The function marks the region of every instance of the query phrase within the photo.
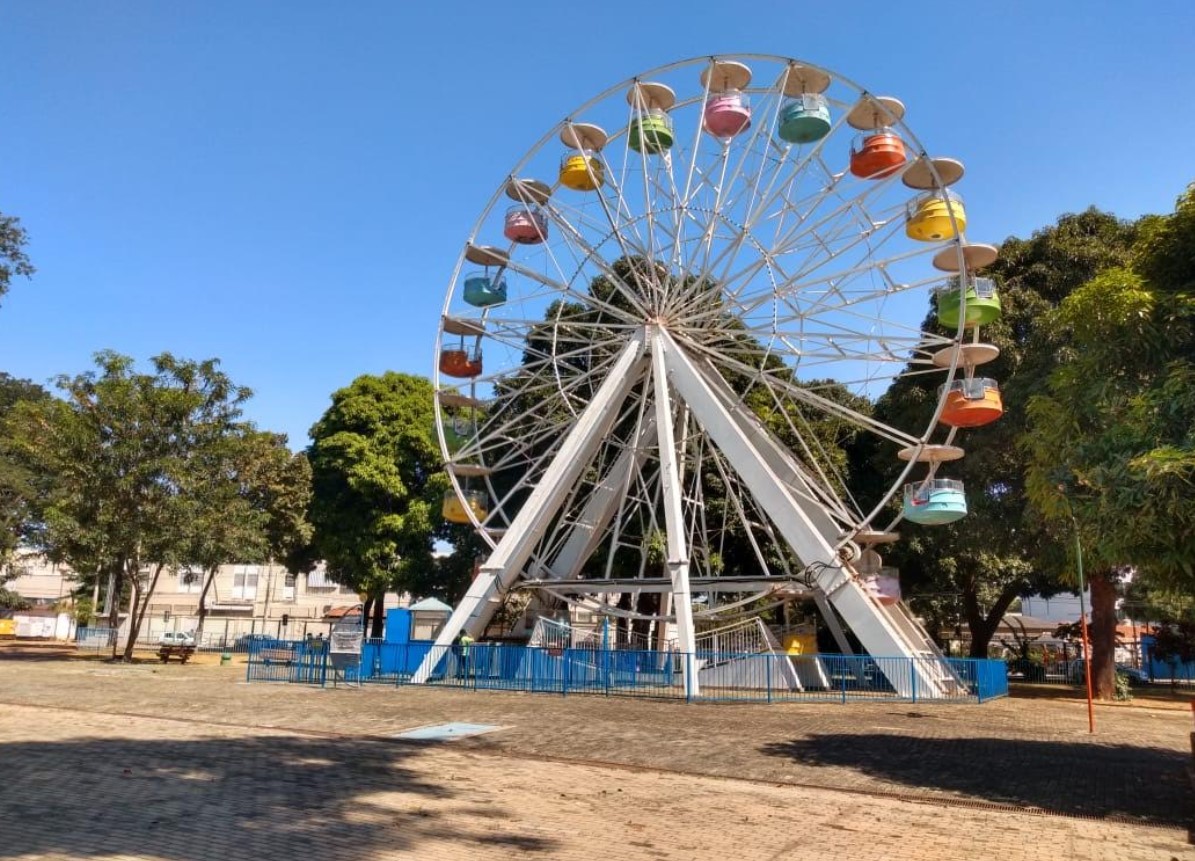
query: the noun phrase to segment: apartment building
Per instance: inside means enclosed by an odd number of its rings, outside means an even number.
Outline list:
[[[231,564],[220,567],[206,596],[205,642],[230,642],[247,633],[263,633],[287,638],[327,633],[336,611],[356,605],[360,599],[352,590],[329,579],[323,564],[307,574],[293,575],[277,564]],[[163,569],[148,606],[140,637],[153,641],[165,631],[194,631],[198,623],[199,603],[204,584],[202,572],[194,568]],[[21,574],[6,586],[37,606],[56,606],[66,611],[74,602],[73,591],[79,586],[68,567],[55,565],[39,557],[25,556],[18,563]],[[409,595],[386,594],[386,609],[408,605]],[[122,628],[126,624],[130,606],[121,606]]]

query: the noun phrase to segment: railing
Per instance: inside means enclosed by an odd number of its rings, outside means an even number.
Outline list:
[[[1033,684],[1068,684],[1081,686],[1085,685],[1085,669],[1083,659],[1067,659],[1047,660],[1015,658],[1006,660],[1009,679],[1014,682]],[[1118,663],[1116,672],[1126,677],[1131,686],[1161,686],[1186,687],[1195,686],[1195,663],[1166,663],[1156,660],[1151,661],[1148,656],[1138,664]]]
[[[326,642],[321,640],[299,640],[252,643],[249,648],[246,676],[247,681],[279,681],[318,685],[322,686],[326,683],[328,672],[328,651]]]
[[[425,659],[431,656],[428,685],[463,689],[667,698],[689,700],[754,702],[867,700],[917,702],[927,699],[927,691],[918,689],[918,678],[939,677],[955,679],[935,701],[981,702],[1008,694],[1005,662],[998,660],[816,655],[789,656],[771,653],[701,652],[693,658],[700,684],[697,695],[685,684],[683,652],[473,643],[469,648],[418,643],[396,644],[367,640],[358,666],[343,674],[348,680],[368,684],[406,685]],[[248,681],[287,681],[322,685],[331,679],[325,648],[302,640],[249,650]],[[819,673],[801,673],[806,682],[799,687],[791,683],[795,670],[817,664]]]
[[[198,652],[227,652],[247,655],[253,647],[260,647],[270,644],[280,644],[288,641],[266,634],[253,632],[235,632],[207,631],[200,636],[196,646]],[[79,650],[100,652],[111,651],[114,641],[119,649],[123,649],[128,632],[115,630],[105,626],[93,626],[76,628],[75,645]],[[135,647],[145,650],[156,649],[164,631],[146,627],[139,632]]]

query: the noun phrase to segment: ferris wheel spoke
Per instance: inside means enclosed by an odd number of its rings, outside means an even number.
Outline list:
[[[573,224],[566,218],[563,210],[552,207],[548,207],[549,213],[562,230],[584,253],[580,255],[573,254],[578,273],[582,271],[586,263],[591,264],[607,277],[614,287],[635,310],[644,314],[643,296],[647,294],[640,274],[635,267],[631,267],[632,280],[639,289],[639,293],[632,292],[611,265],[607,264],[598,246],[594,245],[586,238],[583,230]],[[608,231],[602,240],[603,244],[613,238],[619,246],[621,258],[630,260],[633,255],[628,253],[626,243],[621,239],[617,229],[611,230],[609,223],[604,221],[601,228]]]
[[[781,189],[788,187],[806,173],[811,165],[816,163],[825,168],[824,163],[819,161],[827,143],[835,138],[836,133],[845,126],[846,114],[841,112],[838,118],[824,137],[815,143],[808,152],[792,162],[790,169],[780,184]],[[763,198],[744,225],[745,229],[754,231],[762,215],[783,200],[782,191]],[[807,201],[804,206],[795,210],[797,214],[814,211],[820,204],[821,199],[835,191],[838,180],[830,171],[825,170],[830,180],[828,184],[822,187],[816,197]]]
[[[862,516],[861,512],[849,490],[846,479],[836,467],[832,458],[811,426],[808,419],[799,407],[788,409],[774,389],[764,383],[774,404],[793,438],[797,440],[805,456],[804,466],[813,470],[821,480],[815,487],[835,490],[839,496],[833,499],[833,504],[838,507],[840,516],[845,522]],[[799,430],[792,419],[794,411],[802,426]]]
[[[841,248],[838,253],[823,257],[818,255],[815,262],[808,262],[799,272],[790,273],[785,271],[777,261],[761,259],[755,262],[756,271],[743,271],[730,280],[732,284],[742,280],[744,285],[726,300],[742,314],[749,315],[762,306],[777,300],[786,301],[792,296],[808,292],[810,287],[827,285],[831,293],[837,283],[880,274],[887,284],[894,283],[886,271],[889,266],[901,261],[926,255],[926,250],[916,250],[881,260],[865,256],[855,265],[850,268],[814,278],[808,276],[852,248],[867,240],[857,240],[848,247]],[[780,286],[747,292],[746,287],[753,283],[758,270],[773,269],[780,274]],[[845,301],[839,305],[826,307],[834,308],[849,304]],[[867,249],[873,251],[878,246],[870,245]]]
[[[882,196],[896,181],[896,175],[884,179],[876,180],[865,186],[862,193],[848,199],[841,199],[839,204],[812,222],[806,219],[795,225],[783,235],[776,238],[774,245],[777,258],[792,249],[796,249],[800,240],[804,239],[809,233],[837,220],[860,206],[866,199]],[[840,187],[835,183],[832,190],[841,191]],[[828,199],[829,193],[822,200]],[[828,186],[827,191],[832,191]]]
[[[915,444],[920,441],[915,437],[816,394],[793,381],[783,379],[779,376],[780,370],[765,369],[761,372],[768,376],[770,382],[798,401],[803,402],[822,411],[850,421],[883,437],[903,445]],[[762,370],[750,364],[738,361],[722,353],[711,351],[702,344],[686,339],[685,345],[713,360],[717,360],[730,370],[751,375]]]
[[[756,524],[748,515],[743,499],[743,495],[738,491],[738,479],[727,466],[722,455],[715,449],[713,453],[713,462],[725,489],[726,498],[730,501],[730,507],[734,512],[761,569],[765,576],[770,576],[770,566],[755,536]]]
[[[626,310],[601,300],[588,293],[579,292],[563,281],[555,279],[534,269],[512,260],[505,265],[507,269],[555,290],[562,297],[568,297],[575,301],[607,313],[624,322],[636,322],[635,318]],[[628,292],[612,268],[606,265],[593,249],[589,249],[591,257],[587,258],[602,274],[607,276],[616,288],[633,306],[637,305],[636,297]]]

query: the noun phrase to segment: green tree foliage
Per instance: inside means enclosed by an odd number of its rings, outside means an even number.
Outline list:
[[[7,294],[14,276],[23,276],[30,279],[36,271],[24,250],[29,238],[18,218],[0,213],[0,298]]]
[[[1019,595],[1035,592],[1049,594],[1063,587],[1049,558],[1058,555],[1059,536],[1026,507],[1025,478],[1027,455],[1018,444],[1029,434],[1027,405],[1032,395],[1043,390],[1056,361],[1062,334],[1046,314],[1068,295],[1100,272],[1128,261],[1135,233],[1133,226],[1094,209],[1060,217],[1056,224],[1024,240],[1008,238],[995,265],[982,274],[996,280],[1004,313],[998,321],[982,329],[983,340],[1000,347],[1000,357],[976,372],[1000,382],[1006,412],[999,422],[959,433],[957,440],[967,451],[965,458],[942,469],[942,475],[964,480],[971,514],[955,525],[928,527],[907,525],[889,557],[901,570],[902,584],[915,609],[926,617],[931,631],[953,626],[960,617],[969,628],[972,655],[983,658],[1004,614]],[[936,377],[914,374],[900,378],[878,401],[875,414],[890,424],[907,429],[925,427],[937,402]],[[871,487],[860,488],[862,496],[874,498],[877,487],[891,481],[899,467],[890,448],[874,447],[869,456],[876,467]],[[938,327],[934,304],[923,326]]]
[[[41,477],[13,445],[9,418],[17,406],[21,402],[42,403],[49,401],[50,395],[42,387],[27,380],[17,379],[0,372],[0,569],[6,565],[12,554],[22,542],[28,540],[30,531],[35,525],[32,519],[31,501],[37,495]]]
[[[0,567],[0,609],[11,609],[15,610],[26,609],[30,606],[29,602],[17,593],[6,588],[8,583],[21,574],[20,569],[12,566]]]
[[[93,577],[112,577],[114,598],[131,588],[133,611],[123,657],[129,659],[160,573],[168,565],[184,562],[190,539],[189,520],[194,512],[186,493],[193,466],[238,427],[242,405],[251,393],[233,384],[213,359],[199,362],[178,359],[167,353],[153,358],[151,373],[137,372],[132,359],[109,351],[96,355],[97,370],[56,380],[62,399],[18,404],[10,424],[14,448],[40,474],[54,476],[36,502],[37,542],[50,558],[68,563],[75,571]],[[116,628],[120,601],[111,600],[110,624]]]
[[[308,451],[314,489],[310,510],[315,545],[335,580],[367,595],[374,609],[373,635],[380,636],[383,619],[382,600],[388,590],[414,591],[432,569],[433,538],[441,525],[440,504],[448,485],[434,431],[433,391],[429,381],[418,376],[388,372],[380,376],[363,375],[332,395],[332,404],[311,430],[312,443]]]
[[[1195,260],[1195,192],[1188,188],[1171,216],[1143,219],[1132,257],[1127,264],[1103,272],[1069,296],[1049,318],[1049,324],[1068,336],[1046,390],[1031,399],[1030,416],[1028,491],[1037,511],[1058,530],[1073,524],[1080,534],[1092,588],[1092,670],[1100,697],[1114,696],[1115,574],[1121,565],[1134,565],[1140,575],[1188,594],[1195,590]]]
[[[187,466],[182,503],[188,509],[185,561],[200,568],[203,579],[196,636],[201,635],[207,610],[206,598],[221,565],[239,561],[256,562],[282,560],[292,573],[310,568],[311,527],[305,516],[311,497],[310,467],[304,454],[292,454],[286,446],[286,436],[256,430],[248,423],[240,423],[196,453]]]

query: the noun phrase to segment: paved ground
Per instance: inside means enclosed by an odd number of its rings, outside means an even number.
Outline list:
[[[88,661],[0,662],[0,858],[290,859],[297,854],[315,858],[505,858],[531,852],[545,858],[888,858],[892,859],[1195,858],[1185,839],[1192,806],[1186,776],[1190,716],[1175,710],[1110,708],[1099,711],[1100,735],[1090,740],[1081,705],[1045,700],[999,702],[982,706],[690,705],[632,700],[406,689],[325,690],[241,683],[243,667],[113,666]],[[420,746],[385,740],[402,729],[448,720],[499,724],[506,730],[447,746]],[[1094,817],[1035,815],[995,805],[1034,806]]]

